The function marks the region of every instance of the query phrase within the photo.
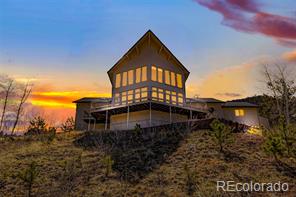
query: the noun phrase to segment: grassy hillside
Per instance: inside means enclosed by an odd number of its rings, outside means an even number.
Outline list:
[[[296,179],[291,172],[278,168],[274,163],[261,149],[262,140],[261,137],[242,133],[235,134],[235,141],[230,147],[229,145],[227,155],[219,153],[218,148],[208,134],[208,131],[197,131],[189,134],[181,143],[180,147],[168,157],[162,164],[158,165],[148,174],[137,183],[131,183],[121,180],[117,172],[114,170],[108,178],[105,177],[105,170],[101,161],[104,154],[99,148],[89,149],[83,149],[78,146],[74,146],[73,141],[83,134],[76,132],[68,134],[58,134],[55,140],[50,144],[43,143],[36,139],[27,139],[20,137],[13,141],[0,141],[0,196],[25,196],[25,188],[23,183],[18,177],[19,172],[23,171],[32,161],[36,161],[40,172],[33,187],[33,196],[80,196],[187,196],[189,184],[188,179],[188,175],[184,168],[188,166],[190,176],[195,174],[196,189],[193,196],[293,196],[296,192]],[[258,193],[216,193],[216,180],[230,180],[244,182],[254,181],[259,182],[275,182],[279,181],[289,183],[290,192],[286,193],[266,193],[262,194]]]

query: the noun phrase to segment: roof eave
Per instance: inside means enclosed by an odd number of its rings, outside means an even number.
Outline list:
[[[172,56],[181,67],[184,70],[185,74],[185,80],[187,80],[189,76],[190,72],[188,70],[176,57],[166,46],[150,29],[132,46],[113,66],[107,71],[110,80],[112,84],[112,72],[117,65],[133,50],[135,46],[139,44],[146,36],[149,33],[151,33],[157,40],[160,44],[164,46],[165,50],[167,50]]]

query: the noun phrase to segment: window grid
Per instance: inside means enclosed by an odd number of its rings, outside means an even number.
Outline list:
[[[183,88],[183,82],[182,75],[178,73],[176,73],[172,71],[167,70],[163,70],[163,69],[154,65],[152,66],[151,67],[151,79],[152,81],[156,81],[160,83],[164,83],[167,85],[173,86],[174,87]]]
[[[116,83],[115,87],[118,88],[120,87],[121,83],[121,75],[119,72],[117,75],[116,73],[115,85]]]
[[[235,116],[240,117],[245,115],[245,111],[242,109],[235,109]]]

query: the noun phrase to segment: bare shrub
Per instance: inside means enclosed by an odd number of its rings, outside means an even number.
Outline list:
[[[69,132],[73,131],[75,126],[75,122],[73,117],[68,117],[70,118],[66,118],[68,119],[62,124],[61,129],[63,132]]]

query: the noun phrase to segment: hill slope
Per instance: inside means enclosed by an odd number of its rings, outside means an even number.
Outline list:
[[[105,169],[100,161],[103,157],[104,153],[98,149],[90,150],[86,150],[73,145],[73,141],[82,134],[78,132],[74,132],[70,134],[58,134],[56,139],[49,145],[43,143],[38,140],[26,140],[21,137],[12,142],[4,141],[0,141],[0,196],[25,196],[25,190],[24,185],[18,177],[18,173],[27,167],[32,160],[36,161],[40,171],[36,183],[33,187],[33,192],[34,196],[149,196],[187,196],[190,185],[188,181],[186,172],[184,168],[188,166],[189,175],[196,174],[196,190],[193,196],[250,196],[250,194],[244,193],[216,193],[216,181],[221,180],[230,180],[240,182],[276,182],[280,181],[289,183],[289,192],[285,193],[276,193],[276,196],[293,196],[296,191],[296,181],[295,177],[276,167],[271,158],[267,157],[261,150],[262,139],[259,137],[240,133],[236,135],[234,144],[228,147],[229,152],[227,156],[223,155],[217,151],[216,145],[208,134],[208,131],[197,131],[192,133],[183,141],[178,149],[172,154],[167,157],[166,161],[157,167],[137,183],[130,183],[120,180],[117,172],[112,172],[111,177],[105,178]],[[251,193],[251,196],[275,196],[271,193]]]

